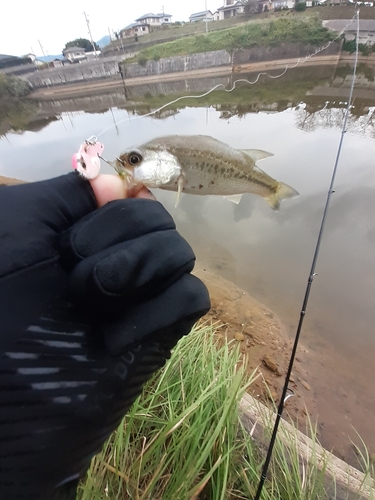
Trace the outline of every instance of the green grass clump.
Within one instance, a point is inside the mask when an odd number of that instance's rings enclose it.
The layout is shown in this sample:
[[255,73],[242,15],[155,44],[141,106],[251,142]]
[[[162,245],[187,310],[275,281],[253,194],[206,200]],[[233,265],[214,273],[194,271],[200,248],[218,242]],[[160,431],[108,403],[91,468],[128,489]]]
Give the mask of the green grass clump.
[[[248,22],[236,27],[213,32],[206,35],[199,35],[187,37],[171,42],[160,44],[141,51],[138,56],[150,60],[161,58],[219,50],[233,50],[241,48],[250,48],[254,46],[264,46],[273,47],[283,43],[299,43],[317,45],[325,43],[333,38],[333,34],[323,27],[320,20],[316,17],[301,19],[288,18],[284,17],[270,22]],[[127,63],[137,59],[126,59]]]
[[[254,496],[260,475],[262,458],[252,439],[241,423],[238,411],[238,402],[251,381],[246,377],[238,346],[229,345],[219,346],[214,338],[212,326],[199,326],[188,336],[181,340],[163,371],[147,384],[141,397],[136,401],[118,429],[110,438],[100,455],[94,458],[86,480],[79,488],[78,500],[134,499],[141,500],[178,500],[203,499],[207,500],[248,499]],[[322,473],[309,466],[300,474],[299,451],[287,451],[278,440],[269,477],[265,485],[263,500],[296,500],[329,499],[323,486]]]

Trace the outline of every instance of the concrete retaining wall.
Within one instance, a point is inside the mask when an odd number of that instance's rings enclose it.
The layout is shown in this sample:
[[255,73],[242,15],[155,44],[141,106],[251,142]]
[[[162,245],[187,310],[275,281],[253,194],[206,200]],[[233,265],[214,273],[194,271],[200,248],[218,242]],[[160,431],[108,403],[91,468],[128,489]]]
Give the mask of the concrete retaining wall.
[[137,63],[123,64],[121,66],[124,76],[127,80],[129,78],[180,72],[224,66],[231,64],[231,56],[226,50],[216,51],[161,59],[158,61],[148,61],[144,66]]
[[80,82],[84,82],[106,78],[121,79],[121,75],[119,69],[119,65],[117,59],[116,59],[92,61],[69,65],[58,68],[53,68],[35,72],[35,73],[23,76],[26,77],[34,88],[59,85],[69,83]]
[[[300,44],[283,44],[276,47],[256,47],[249,49],[237,50],[233,56],[225,50],[215,51],[160,59],[159,61],[148,61],[143,65],[136,63],[119,63],[120,57],[103,59],[67,66],[39,71],[32,74],[23,75],[31,84],[35,88],[42,88],[48,86],[56,86],[70,83],[93,82],[102,79],[120,80],[122,75],[126,80],[133,78],[169,74],[227,66],[232,66],[234,70],[237,65],[292,58],[303,58],[317,50],[316,46],[307,46]],[[340,54],[341,42],[335,42],[319,54],[327,56]]]

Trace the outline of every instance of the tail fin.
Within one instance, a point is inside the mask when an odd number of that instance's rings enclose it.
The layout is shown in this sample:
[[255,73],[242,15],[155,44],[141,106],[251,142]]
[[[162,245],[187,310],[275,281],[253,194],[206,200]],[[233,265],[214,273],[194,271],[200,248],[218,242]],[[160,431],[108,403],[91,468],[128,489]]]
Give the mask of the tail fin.
[[294,189],[288,185],[283,183],[279,182],[275,193],[265,198],[265,200],[268,204],[273,210],[278,211],[280,207],[280,204],[283,199],[293,198],[299,196],[299,193]]

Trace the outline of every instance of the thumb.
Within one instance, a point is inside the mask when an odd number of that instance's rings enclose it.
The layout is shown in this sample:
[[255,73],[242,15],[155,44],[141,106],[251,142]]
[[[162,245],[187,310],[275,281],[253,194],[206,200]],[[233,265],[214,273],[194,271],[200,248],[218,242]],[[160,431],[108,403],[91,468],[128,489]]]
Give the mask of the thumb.
[[119,199],[130,198],[146,198],[156,200],[148,189],[143,186],[137,186],[130,188],[122,178],[116,175],[106,175],[102,174],[94,179],[90,180],[91,187],[96,198],[98,206],[101,207],[107,203]]

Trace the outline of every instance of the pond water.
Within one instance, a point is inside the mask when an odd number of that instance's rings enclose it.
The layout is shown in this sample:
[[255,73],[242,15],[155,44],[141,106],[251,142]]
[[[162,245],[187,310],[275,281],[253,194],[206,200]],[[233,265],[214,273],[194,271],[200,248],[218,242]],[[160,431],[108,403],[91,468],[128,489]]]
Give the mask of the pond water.
[[[261,79],[254,87],[243,83],[232,94],[217,90],[205,98],[181,101],[153,116],[141,116],[180,95],[199,94],[220,83],[230,89],[234,76],[131,87],[96,96],[42,102],[22,130],[7,133],[0,139],[0,175],[38,181],[70,171],[71,157],[85,138],[96,134],[105,145],[104,156],[111,160],[128,147],[167,134],[206,134],[237,148],[256,148],[271,152],[275,155],[262,161],[260,167],[272,176],[299,190],[300,198],[283,202],[279,213],[273,212],[261,197],[245,194],[239,205],[234,205],[220,197],[202,197],[183,194],[179,206],[174,209],[175,193],[155,191],[157,197],[173,215],[180,231],[194,247],[200,265],[206,264],[268,306],[279,316],[291,336],[295,333],[330,179],[337,151],[351,78],[351,68],[323,66],[289,71],[279,80]],[[362,65],[354,95],[355,99],[343,145],[334,194],[332,200],[301,340],[307,351],[305,360],[315,401],[321,440],[326,447],[335,449],[336,453],[353,461],[348,436],[355,440],[354,427],[366,442],[370,452],[375,453],[375,385],[373,381],[375,346],[375,164],[375,89],[373,69]],[[255,80],[254,75],[241,75],[242,79]],[[105,165],[104,172],[112,172]]]

